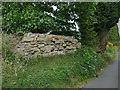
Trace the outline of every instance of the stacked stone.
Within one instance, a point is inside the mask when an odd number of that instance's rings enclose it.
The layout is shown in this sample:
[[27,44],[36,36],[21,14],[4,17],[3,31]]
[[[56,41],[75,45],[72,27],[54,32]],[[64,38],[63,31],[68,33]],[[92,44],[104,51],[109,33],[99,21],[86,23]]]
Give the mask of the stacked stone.
[[24,37],[20,43],[16,46],[17,50],[18,51],[22,54],[24,54],[26,56],[36,56],[40,55],[44,56],[51,55],[60,54],[64,54],[69,52],[73,52],[77,50],[77,48],[81,48],[81,43],[79,43],[77,39],[75,39],[72,37],[67,36],[51,35],[42,34],[32,33],[27,33],[29,34],[25,34]]

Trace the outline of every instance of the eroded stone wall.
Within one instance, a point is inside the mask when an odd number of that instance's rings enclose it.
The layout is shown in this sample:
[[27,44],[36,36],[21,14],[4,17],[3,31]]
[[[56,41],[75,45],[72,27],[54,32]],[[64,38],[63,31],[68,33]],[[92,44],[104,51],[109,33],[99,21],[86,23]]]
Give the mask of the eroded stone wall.
[[73,52],[77,50],[79,48],[81,48],[81,43],[79,43],[77,39],[75,39],[72,37],[67,36],[51,35],[42,34],[34,33],[27,33],[29,34],[25,34],[24,37],[20,43],[16,46],[16,50],[22,54],[26,56],[36,56],[40,55],[44,56],[51,55],[60,54],[64,54],[69,52]]

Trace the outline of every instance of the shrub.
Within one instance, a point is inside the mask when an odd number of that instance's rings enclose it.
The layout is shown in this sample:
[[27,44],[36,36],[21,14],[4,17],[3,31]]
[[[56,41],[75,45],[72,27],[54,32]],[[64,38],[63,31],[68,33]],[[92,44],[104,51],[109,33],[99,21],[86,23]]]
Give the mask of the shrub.
[[2,5],[3,23],[2,22],[3,26],[3,30],[7,32],[8,33],[15,33],[19,31],[28,32],[40,33],[44,33],[48,32],[52,29],[56,27],[54,27],[53,19],[52,17],[44,13],[46,11],[47,13],[47,10],[52,11],[52,7],[47,6],[47,4],[42,2],[41,2],[39,6],[35,6],[35,3],[27,2],[26,3],[20,2],[4,2]]
[[113,45],[119,46],[119,42],[120,38],[119,40],[118,26],[116,25],[113,27],[112,27],[108,33],[107,38],[107,42],[109,42],[109,41],[113,43]]

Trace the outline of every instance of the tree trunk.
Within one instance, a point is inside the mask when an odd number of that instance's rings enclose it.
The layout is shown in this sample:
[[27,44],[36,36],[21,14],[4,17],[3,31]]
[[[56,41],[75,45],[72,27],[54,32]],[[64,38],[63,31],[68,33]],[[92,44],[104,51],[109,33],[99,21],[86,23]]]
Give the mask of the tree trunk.
[[99,47],[100,51],[104,52],[105,48],[106,41],[108,32],[108,30],[104,30],[99,32],[98,33],[100,41],[100,46]]

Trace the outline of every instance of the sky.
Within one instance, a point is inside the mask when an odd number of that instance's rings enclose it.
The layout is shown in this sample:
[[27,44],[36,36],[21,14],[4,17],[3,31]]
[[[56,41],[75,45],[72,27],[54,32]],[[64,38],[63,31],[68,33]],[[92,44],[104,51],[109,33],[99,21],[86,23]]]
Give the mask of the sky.
[[120,19],[119,17],[119,22],[117,23],[119,32],[119,37],[120,35]]

